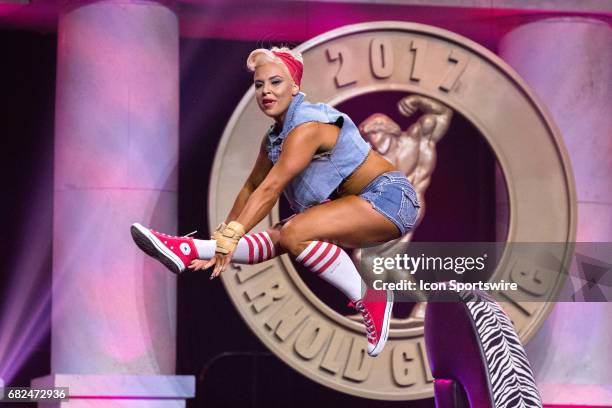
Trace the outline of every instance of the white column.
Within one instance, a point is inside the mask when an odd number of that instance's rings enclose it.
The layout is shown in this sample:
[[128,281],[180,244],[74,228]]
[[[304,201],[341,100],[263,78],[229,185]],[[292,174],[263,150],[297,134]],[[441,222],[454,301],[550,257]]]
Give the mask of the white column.
[[[73,399],[62,407],[103,406],[113,399],[113,406],[182,407],[186,396],[194,396],[194,377],[175,376],[176,336],[176,277],[155,262],[145,257],[132,242],[129,229],[131,223],[138,221],[168,232],[176,231],[179,100],[178,17],[167,4],[144,0],[104,0],[96,2],[73,2],[64,7],[59,16],[55,128],[52,342],[51,375],[32,381],[37,385],[68,386]],[[98,401],[91,396],[106,397]]]
[[[606,23],[593,19],[574,17],[545,19],[516,28],[507,34],[500,43],[499,53],[531,86],[547,106],[560,130],[571,160],[577,188],[578,210],[577,242],[612,242],[612,30]],[[546,404],[574,404],[607,405],[612,401],[612,356],[610,352],[610,336],[612,332],[612,303],[558,303],[537,335],[526,347]],[[587,246],[578,246],[581,251],[587,250]]]

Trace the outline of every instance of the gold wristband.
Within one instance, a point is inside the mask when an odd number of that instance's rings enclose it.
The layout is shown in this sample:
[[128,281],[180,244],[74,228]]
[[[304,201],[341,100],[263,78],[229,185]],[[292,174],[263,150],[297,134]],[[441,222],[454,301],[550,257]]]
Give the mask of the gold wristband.
[[226,227],[223,231],[222,233],[225,237],[234,238],[237,240],[241,238],[246,232],[244,226],[236,221],[231,221]]
[[216,243],[216,247],[215,252],[217,253],[226,254],[235,250],[240,239],[245,233],[243,225],[235,221],[231,221],[219,234],[215,234]]
[[224,237],[220,237],[220,239],[216,240],[216,247],[215,251],[216,253],[227,254],[230,252],[234,251],[237,246],[238,240],[236,239]]
[[217,226],[216,230],[212,233],[211,238],[211,239],[216,240],[218,240],[221,235],[222,237],[222,231],[228,226],[223,222]]

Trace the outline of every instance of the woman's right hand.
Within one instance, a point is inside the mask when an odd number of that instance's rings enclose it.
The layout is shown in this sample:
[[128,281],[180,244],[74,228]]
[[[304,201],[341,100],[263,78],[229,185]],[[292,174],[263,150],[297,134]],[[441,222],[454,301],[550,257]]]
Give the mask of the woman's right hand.
[[[195,259],[186,267],[194,271],[207,269],[210,267],[215,265],[218,258],[217,256],[214,256],[208,260]],[[226,225],[224,222],[221,222],[211,236],[211,240],[216,240],[218,235],[220,236],[222,231],[225,229]]]
[[231,259],[233,251],[228,254],[224,254],[216,253],[213,257],[208,260],[204,260],[196,259],[192,260],[188,268],[194,271],[207,269],[213,266],[217,265],[214,269],[210,277],[211,280],[220,275],[220,273],[224,270]]
[[218,257],[214,256],[208,260],[195,259],[189,264],[188,268],[195,271],[200,270],[208,269],[210,267],[215,265],[217,258]]

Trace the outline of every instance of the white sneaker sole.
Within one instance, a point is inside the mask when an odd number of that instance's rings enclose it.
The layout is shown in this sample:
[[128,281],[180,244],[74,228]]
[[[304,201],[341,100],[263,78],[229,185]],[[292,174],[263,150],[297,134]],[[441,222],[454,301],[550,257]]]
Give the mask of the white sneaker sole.
[[394,296],[392,291],[387,291],[387,299],[384,318],[383,321],[383,327],[380,339],[372,351],[368,353],[371,357],[375,357],[381,353],[387,341],[390,327],[390,323],[392,311]]
[[137,246],[148,255],[158,260],[172,272],[178,274],[185,270],[185,266],[181,259],[170,250],[153,234],[145,227],[138,223],[134,223],[130,229],[132,237]]

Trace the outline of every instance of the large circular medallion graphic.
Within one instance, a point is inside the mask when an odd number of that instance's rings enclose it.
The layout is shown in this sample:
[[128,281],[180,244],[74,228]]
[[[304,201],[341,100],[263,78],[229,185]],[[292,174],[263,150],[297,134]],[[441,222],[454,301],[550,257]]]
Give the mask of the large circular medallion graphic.
[[[321,35],[297,47],[303,53],[305,70],[301,88],[309,101],[337,105],[369,93],[385,92],[434,102],[466,119],[483,137],[498,161],[507,185],[509,212],[507,242],[541,242],[566,244],[559,257],[564,263],[569,258],[569,243],[574,239],[576,217],[575,194],[569,161],[558,133],[549,116],[525,84],[511,68],[487,49],[454,33],[424,25],[399,22],[377,22],[347,26]],[[310,379],[342,392],[362,397],[385,400],[409,400],[433,396],[433,379],[427,363],[422,326],[393,325],[385,351],[374,359],[367,355],[365,329],[359,321],[340,314],[319,299],[302,280],[288,256],[284,255],[260,264],[236,265],[222,273],[223,283],[237,309],[250,328],[279,358]],[[225,130],[215,158],[209,192],[209,218],[212,229],[225,218],[255,161],[260,143],[271,122],[258,108],[251,87],[236,108]],[[559,291],[565,275],[542,281],[528,265],[522,265],[519,278],[520,299],[509,298],[501,305],[511,318],[522,341],[527,342],[537,330],[553,305],[544,301]],[[253,231],[260,231],[280,221],[278,205]],[[512,274],[512,268],[502,268],[512,258],[505,253],[495,274]]]

